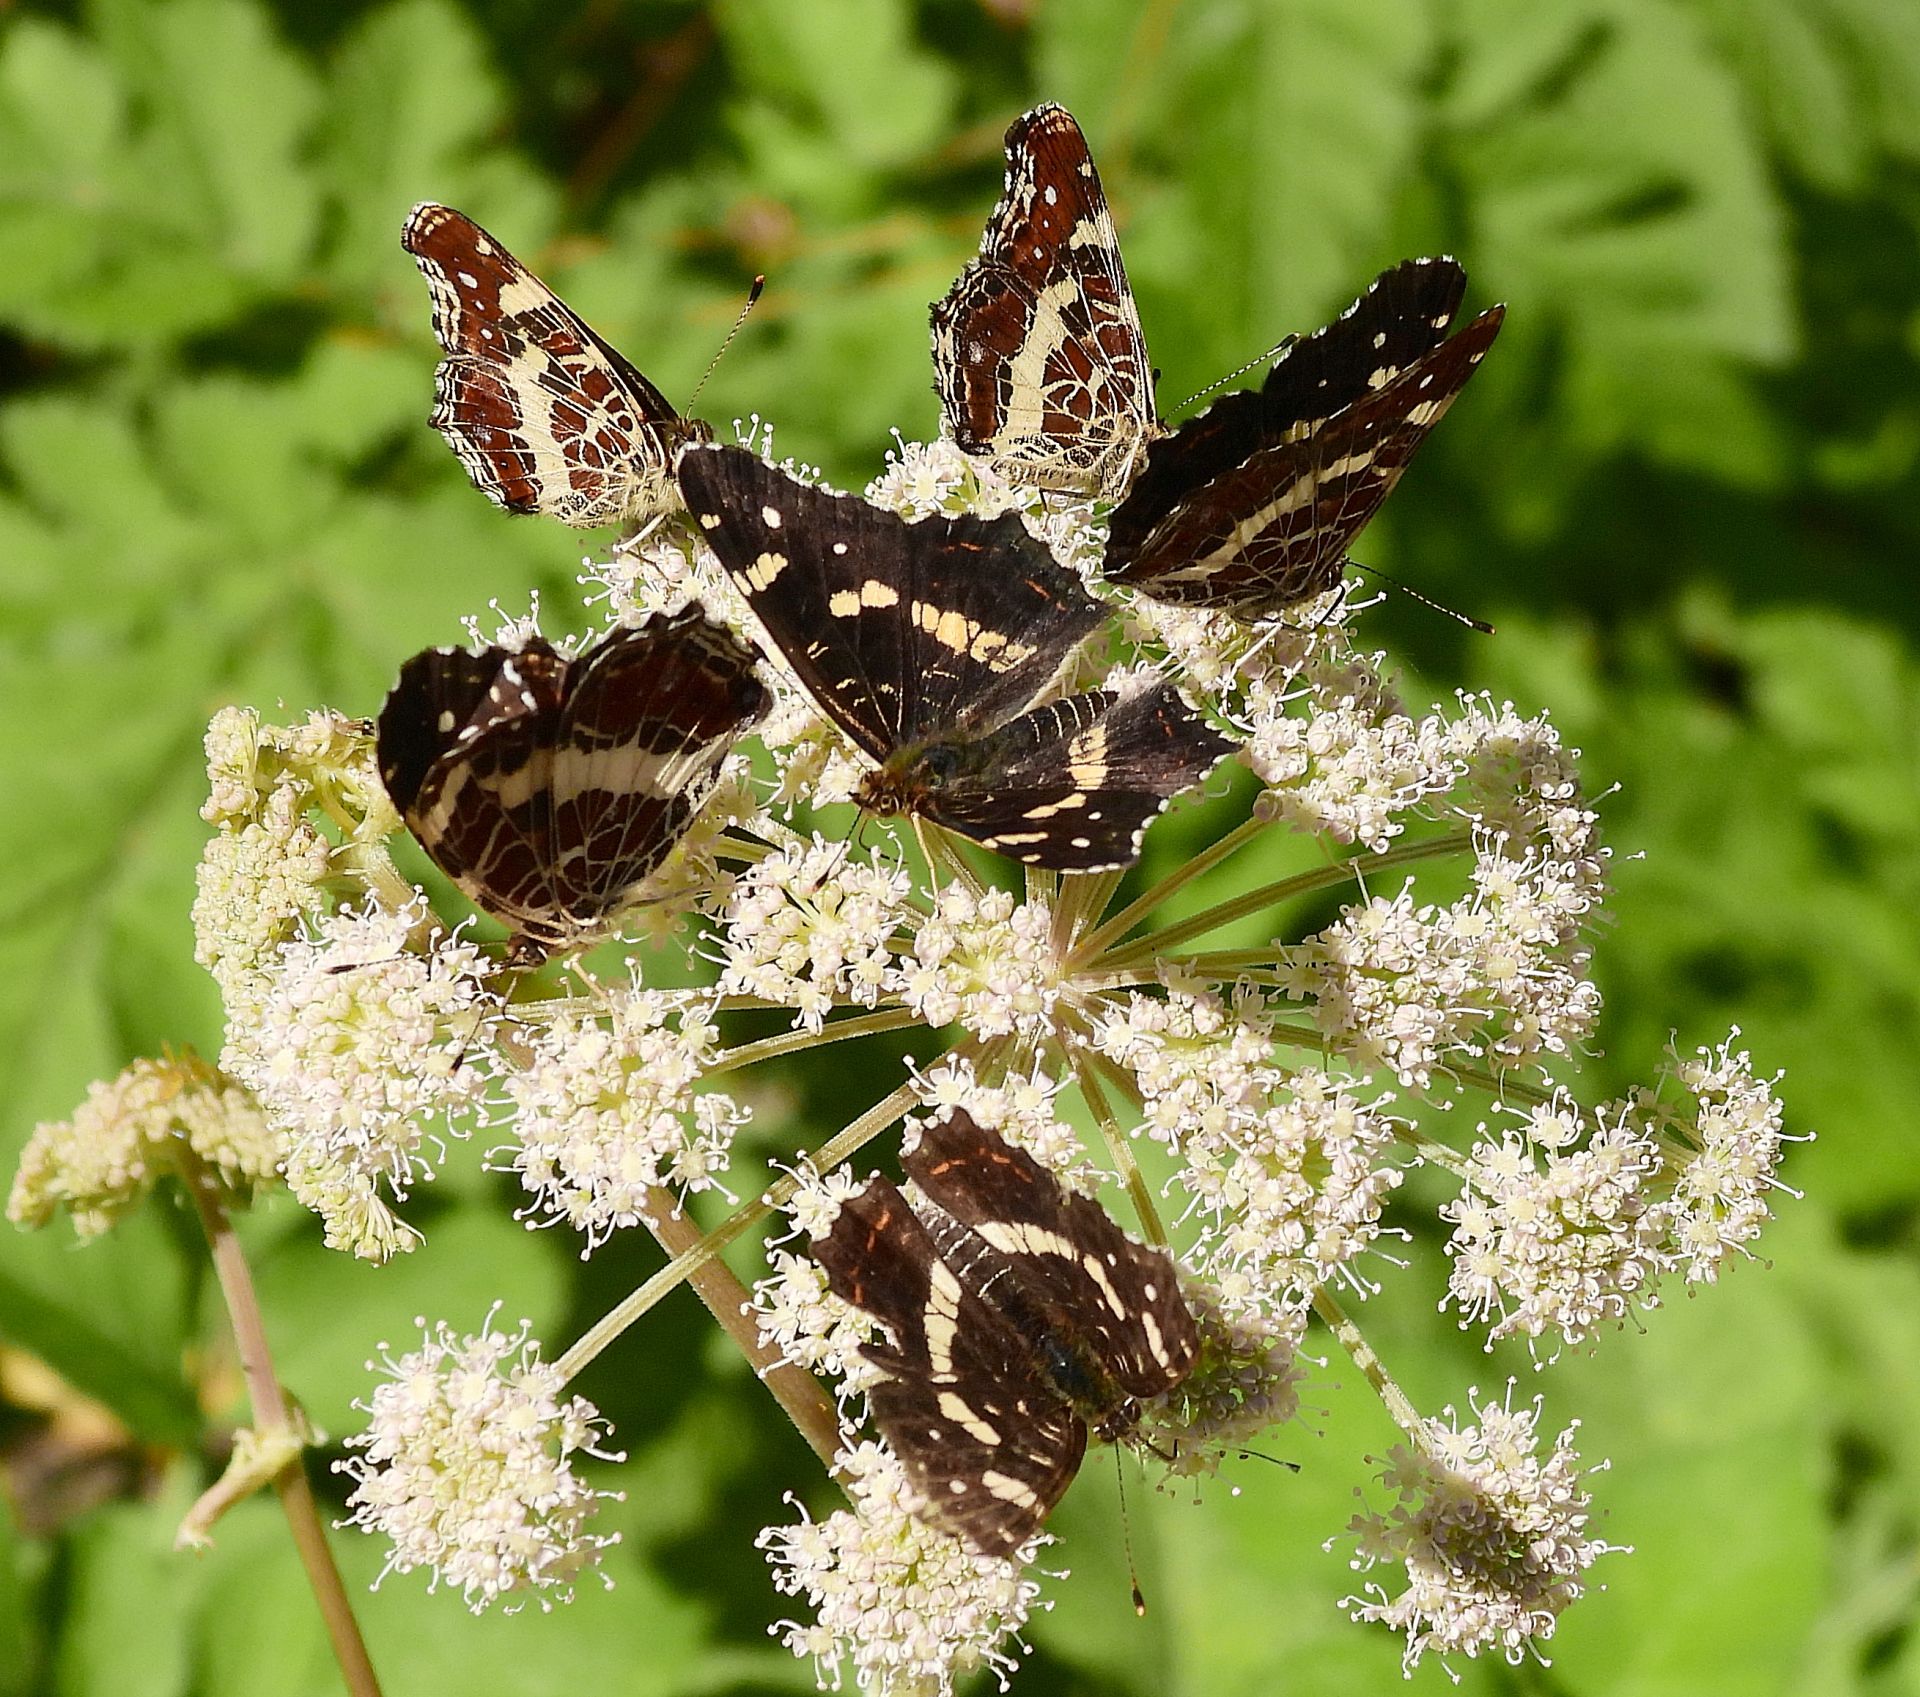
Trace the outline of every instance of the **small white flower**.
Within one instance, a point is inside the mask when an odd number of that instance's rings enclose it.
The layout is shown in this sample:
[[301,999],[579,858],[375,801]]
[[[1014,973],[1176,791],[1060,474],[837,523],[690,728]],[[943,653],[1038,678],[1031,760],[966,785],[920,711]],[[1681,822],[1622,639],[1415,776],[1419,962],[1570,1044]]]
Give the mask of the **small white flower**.
[[695,1090],[718,1045],[711,1004],[677,993],[644,990],[636,983],[607,999],[604,1008],[561,1012],[533,1030],[523,1063],[503,1070],[502,1083],[513,1112],[514,1143],[503,1154],[532,1197],[528,1210],[543,1223],[565,1222],[584,1235],[589,1252],[616,1230],[649,1220],[660,1210],[663,1194],[674,1199],[717,1186],[728,1164],[733,1137],[749,1114],[724,1093]]
[[430,1168],[423,1150],[431,1118],[448,1127],[451,1116],[478,1105],[484,1084],[475,1046],[480,1025],[499,1005],[486,984],[492,966],[473,945],[443,933],[422,953],[415,941],[429,926],[425,897],[418,896],[399,912],[368,904],[318,919],[311,932],[284,945],[272,989],[255,1026],[230,1033],[231,1071],[250,1087],[288,1142],[286,1169],[289,1185],[326,1223],[329,1244],[378,1260],[406,1238],[381,1219],[377,1181],[399,1196]]
[[585,1399],[566,1396],[556,1368],[544,1361],[525,1321],[514,1334],[494,1332],[491,1313],[480,1334],[458,1337],[442,1322],[426,1333],[420,1349],[377,1364],[388,1376],[367,1401],[354,1404],[369,1416],[366,1429],[346,1442],[362,1452],[335,1465],[355,1482],[349,1501],[351,1523],[386,1536],[392,1545],[381,1574],[430,1569],[430,1590],[444,1583],[460,1591],[475,1613],[505,1596],[510,1611],[535,1594],[543,1608],[571,1596],[573,1583],[619,1537],[586,1530],[600,1502],[621,1494],[593,1489],[574,1470],[582,1457],[619,1462],[623,1455],[603,1449],[607,1425]]
[[841,1457],[841,1472],[855,1506],[815,1522],[803,1515],[798,1526],[768,1528],[758,1537],[781,1593],[806,1599],[815,1617],[810,1621],[784,1621],[773,1629],[796,1656],[813,1660],[821,1689],[839,1690],[850,1665],[855,1689],[872,1697],[951,1697],[961,1679],[985,1666],[1004,1682],[1018,1662],[1012,1649],[1038,1598],[1039,1584],[1025,1572],[1031,1550],[1016,1558],[982,1557],[923,1518],[924,1506],[894,1456],[876,1444],[862,1443]]
[[1546,1456],[1538,1454],[1541,1402],[1515,1409],[1505,1402],[1480,1403],[1475,1392],[1469,1400],[1478,1425],[1460,1426],[1454,1410],[1424,1423],[1413,1444],[1394,1446],[1378,1477],[1394,1498],[1384,1510],[1357,1515],[1348,1526],[1358,1545],[1352,1566],[1362,1573],[1401,1564],[1406,1584],[1397,1595],[1370,1581],[1363,1595],[1344,1599],[1354,1620],[1382,1622],[1407,1635],[1403,1663],[1409,1673],[1422,1656],[1497,1653],[1516,1666],[1554,1632],[1559,1615],[1584,1592],[1586,1571],[1600,1555],[1622,1549],[1591,1537],[1584,1473],[1573,1445],[1577,1422],[1562,1431]]
[[[955,1054],[918,1076],[922,1103],[934,1116],[958,1107],[982,1127],[996,1132],[1009,1143],[1026,1151],[1072,1188],[1090,1195],[1097,1191],[1104,1176],[1088,1158],[1079,1134],[1055,1115],[1054,1104],[1063,1082],[1049,1075],[1038,1062],[1027,1073],[1011,1072],[996,1086],[981,1083],[970,1058]],[[916,1120],[909,1119],[908,1140],[913,1139]]]

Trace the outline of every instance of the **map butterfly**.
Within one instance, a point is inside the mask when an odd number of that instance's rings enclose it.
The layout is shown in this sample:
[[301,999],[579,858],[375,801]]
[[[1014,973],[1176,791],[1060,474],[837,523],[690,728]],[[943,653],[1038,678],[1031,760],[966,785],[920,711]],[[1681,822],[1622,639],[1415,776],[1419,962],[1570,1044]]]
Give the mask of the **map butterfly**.
[[1200,1339],[1169,1256],[1128,1237],[1096,1201],[1069,1191],[1047,1168],[956,1108],[925,1127],[901,1163],[923,1201],[913,1204],[883,1176],[849,1199],[811,1248],[834,1293],[881,1323],[887,1341],[864,1346],[863,1356],[887,1376],[868,1393],[874,1420],[937,1520],[982,1555],[1007,1555],[1031,1539],[1078,1471],[1090,1431],[1104,1442],[1126,1442],[1137,1430],[1143,1401],[1176,1390],[1196,1365]]
[[407,661],[377,720],[377,754],[381,775],[394,804],[431,859],[477,906],[510,928],[510,958],[526,964],[604,937],[698,812],[734,739],[767,705],[752,653],[695,607],[610,633],[584,655],[569,658],[538,637],[519,650],[432,648]]
[[1339,583],[1350,542],[1387,497],[1419,447],[1483,360],[1501,326],[1505,309],[1494,306],[1449,337],[1467,282],[1461,266],[1445,257],[1405,261],[1387,271],[1332,325],[1286,345],[1260,390],[1232,393],[1148,449],[1143,471],[1111,517],[1105,569],[1111,578],[1164,600],[1258,617],[1324,593]]
[[475,485],[504,509],[517,513],[540,512],[580,527],[637,523],[676,504],[670,463],[682,443],[711,437],[705,423],[681,417],[658,389],[480,226],[453,208],[423,202],[408,216],[401,240],[429,282],[435,334],[446,353],[436,372],[436,405],[428,421],[447,438]]
[[699,527],[815,706],[877,764],[854,799],[877,815],[916,813],[1026,863],[1069,872],[1119,867],[1136,860],[1146,826],[1173,796],[1199,782],[1232,746],[1161,680],[1087,691],[1044,703],[1106,613],[1026,530],[1019,517],[932,516],[916,523],[864,501],[805,486],[741,448],[689,448],[677,463],[683,493]]
[[1140,452],[1159,431],[1148,355],[1109,208],[1084,135],[1069,112],[1047,103],[1018,118],[1006,133],[1006,190],[987,222],[980,253],[931,312],[936,382],[947,432],[964,451],[990,456],[1017,480],[1043,488],[1098,491],[1124,485]]

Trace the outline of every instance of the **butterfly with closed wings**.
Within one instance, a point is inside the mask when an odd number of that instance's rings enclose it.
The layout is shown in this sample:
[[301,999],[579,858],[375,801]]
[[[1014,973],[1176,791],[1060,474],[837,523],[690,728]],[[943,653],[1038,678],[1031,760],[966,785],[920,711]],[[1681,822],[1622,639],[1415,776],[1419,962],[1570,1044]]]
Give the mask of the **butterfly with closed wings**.
[[957,1108],[927,1124],[902,1156],[902,1168],[924,1201],[913,1206],[893,1183],[879,1176],[846,1202],[810,1248],[835,1294],[880,1322],[887,1339],[861,1351],[885,1376],[868,1394],[874,1421],[938,1521],[983,1555],[1008,1555],[1032,1539],[1079,1469],[1090,1433],[1115,1444],[1135,1435],[1144,1401],[1177,1389],[1199,1359],[1199,1336],[1169,1255],[1126,1236],[1096,1200],[1070,1192],[1050,1170]]
[[436,370],[436,404],[428,420],[450,443],[477,488],[511,513],[540,512],[580,527],[638,523],[676,505],[672,455],[686,442],[711,438],[707,424],[681,416],[654,385],[556,296],[489,233],[459,211],[433,202],[416,206],[403,227],[402,245],[415,259],[430,288],[434,332],[446,355]]
[[877,764],[854,799],[876,814],[914,813],[1028,864],[1069,872],[1121,867],[1137,859],[1145,827],[1174,796],[1200,781],[1235,744],[1200,718],[1165,680],[1143,680],[1045,701],[1106,613],[1011,513],[995,519],[936,516],[913,522],[861,499],[812,489],[741,448],[690,447],[677,462],[682,489],[698,528],[743,593],[764,630],[816,707]]
[[377,721],[377,759],[390,798],[429,857],[477,906],[510,928],[510,958],[523,964],[603,939],[697,814],[735,737],[764,711],[768,694],[754,675],[755,656],[696,607],[612,632],[576,659],[536,637],[519,650],[428,649],[407,662]]

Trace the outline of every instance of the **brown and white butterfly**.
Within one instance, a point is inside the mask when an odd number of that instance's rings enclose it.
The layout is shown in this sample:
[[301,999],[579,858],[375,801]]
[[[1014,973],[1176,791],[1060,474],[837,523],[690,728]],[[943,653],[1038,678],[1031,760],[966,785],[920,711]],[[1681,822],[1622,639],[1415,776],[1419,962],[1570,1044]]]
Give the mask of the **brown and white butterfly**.
[[981,252],[932,312],[936,380],[946,429],[962,449],[989,457],[1018,481],[1117,499],[1104,565],[1110,578],[1162,598],[1256,618],[1324,592],[1339,581],[1347,545],[1370,518],[1489,349],[1503,321],[1497,306],[1448,336],[1465,290],[1465,273],[1451,258],[1410,259],[1388,270],[1331,326],[1283,345],[1261,390],[1232,393],[1173,432],[1161,422],[1153,397],[1152,369],[1105,197],[1084,136],[1070,113],[1050,103],[1021,116],[1006,132],[1006,190],[988,221]]
[[947,431],[964,451],[992,457],[1018,480],[1041,488],[1098,492],[1124,485],[1140,450],[1160,432],[1147,350],[1107,201],[1084,136],[1070,112],[1046,103],[1019,117],[1006,133],[1006,189],[987,222],[979,253],[932,312],[935,379]]
[[423,202],[408,216],[401,240],[429,282],[435,333],[446,354],[436,371],[436,403],[428,422],[445,436],[479,490],[511,512],[540,512],[577,526],[633,525],[679,504],[671,463],[682,444],[712,439],[708,425],[681,416],[654,385],[556,296],[489,233],[456,209]]

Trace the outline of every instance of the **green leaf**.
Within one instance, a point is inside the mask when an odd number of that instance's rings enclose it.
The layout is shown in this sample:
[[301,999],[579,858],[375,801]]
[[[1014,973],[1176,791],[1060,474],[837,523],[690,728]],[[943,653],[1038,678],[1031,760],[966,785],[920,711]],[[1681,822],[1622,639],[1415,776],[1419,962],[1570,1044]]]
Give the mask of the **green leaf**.
[[71,1539],[72,1571],[57,1650],[54,1687],[59,1697],[185,1697],[191,1688],[190,1606],[200,1580],[194,1564],[171,1548],[172,1527],[189,1502],[184,1471],[175,1469],[167,1497],[153,1504],[119,1505],[97,1512]]
[[1591,0],[1547,13],[1520,0],[1469,0],[1459,11],[1449,48],[1457,60],[1451,97],[1441,108],[1447,156],[1470,211],[1470,259],[1513,308],[1507,342],[1557,333],[1564,343],[1566,422],[1597,450],[1635,439],[1668,460],[1748,483],[1777,476],[1778,447],[1738,373],[1743,366],[1783,364],[1795,351],[1780,211],[1737,84],[1690,15],[1664,0]]
[[40,1632],[36,1619],[43,1599],[29,1548],[16,1526],[14,1510],[8,1498],[0,1494],[0,1697],[27,1697],[34,1688],[38,1667]]
[[362,293],[383,290],[398,300],[408,289],[419,289],[404,317],[425,329],[424,291],[398,244],[402,221],[413,203],[427,198],[451,202],[486,218],[500,217],[510,246],[544,233],[551,216],[551,192],[521,168],[485,151],[501,121],[502,93],[476,30],[464,11],[438,0],[407,0],[368,13],[351,31],[335,57],[319,154],[319,170],[341,210],[328,255],[329,272],[344,289]]
[[[726,47],[752,101],[746,109],[754,118],[774,122],[772,107],[794,126],[784,134],[797,141],[796,131],[817,130],[840,161],[840,169],[871,170],[896,167],[945,139],[955,92],[952,74],[910,37],[908,12],[893,0],[819,0],[810,6],[790,6],[779,0],[727,0],[717,11]],[[770,165],[792,149],[776,143],[761,151]],[[777,176],[757,183],[761,192],[780,192]],[[782,133],[768,128],[764,139]]]

